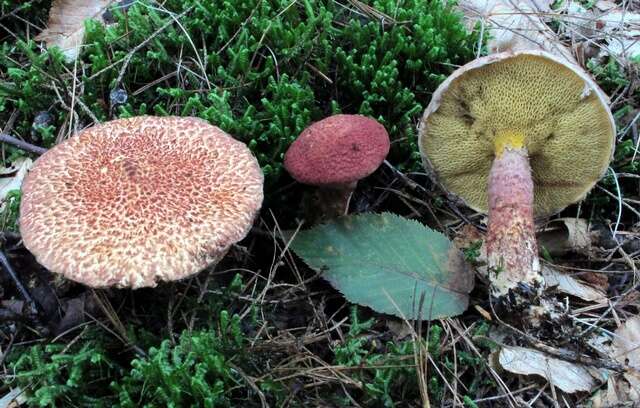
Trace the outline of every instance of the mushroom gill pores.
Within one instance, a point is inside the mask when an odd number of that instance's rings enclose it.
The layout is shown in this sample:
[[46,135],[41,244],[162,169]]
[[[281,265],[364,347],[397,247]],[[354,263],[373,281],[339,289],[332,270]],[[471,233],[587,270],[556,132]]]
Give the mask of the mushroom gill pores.
[[497,54],[478,59],[456,70],[436,91],[420,123],[419,145],[425,166],[443,188],[465,201],[469,207],[489,215],[486,247],[493,293],[500,296],[522,283],[540,289],[542,281],[535,235],[534,217],[548,216],[583,198],[606,171],[614,150],[615,125],[605,96],[589,76],[577,67],[542,50]]

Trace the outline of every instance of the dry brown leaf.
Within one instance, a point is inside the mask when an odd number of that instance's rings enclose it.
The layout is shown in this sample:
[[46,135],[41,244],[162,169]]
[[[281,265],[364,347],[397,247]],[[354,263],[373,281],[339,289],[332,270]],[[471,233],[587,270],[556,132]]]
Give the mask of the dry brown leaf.
[[97,19],[103,22],[102,15],[110,4],[111,5],[116,0],[54,0],[49,13],[48,27],[35,38],[36,41],[45,41],[48,47],[57,46],[61,49],[67,61],[71,62],[75,60],[79,53],[79,49],[83,42],[85,29],[84,22],[89,19]]
[[603,290],[596,288],[578,280],[570,275],[561,273],[554,268],[544,265],[541,272],[547,287],[555,287],[559,291],[582,299],[588,301],[598,302],[607,300],[606,294]]
[[607,381],[607,389],[597,392],[591,399],[592,408],[603,408],[612,407],[618,405],[621,401],[619,395],[618,387],[618,383],[614,377],[615,376],[610,376]]
[[465,224],[458,232],[455,237],[454,241],[459,248],[465,248],[470,247],[478,241],[482,241],[484,238],[483,234],[474,226],[469,224]]
[[395,318],[386,318],[386,324],[389,330],[393,335],[395,340],[400,340],[405,339],[411,336],[415,332],[407,321]]
[[636,370],[640,370],[640,316],[636,316],[629,319],[621,326],[616,330],[612,345],[614,352],[614,357],[617,361],[630,367]]
[[5,199],[8,193],[13,190],[20,190],[24,178],[28,171],[32,167],[33,161],[29,158],[19,158],[6,168],[0,168],[0,202],[4,202]]
[[602,31],[608,34],[618,31],[633,31],[640,30],[640,13],[636,13],[618,8],[608,10],[598,17],[598,21],[602,24]]
[[580,391],[589,391],[597,384],[589,372],[582,366],[566,361],[554,358],[535,350],[519,347],[503,346],[500,352],[499,361],[501,367],[510,372],[523,375],[537,375],[543,377],[556,387],[567,393],[574,393]]
[[606,291],[609,285],[608,280],[606,273],[597,272],[589,271],[579,273],[580,279],[586,283],[602,291]]
[[630,371],[623,374],[624,378],[628,381],[628,387],[625,387],[624,390],[628,400],[631,401],[640,401],[640,373]]
[[620,375],[612,375],[608,380],[608,385],[606,390],[601,391],[592,398],[593,407],[596,408],[614,406],[617,404],[625,402],[640,402],[640,316],[636,316],[629,319],[616,330],[609,352],[614,359],[628,368]]
[[564,7],[563,14],[564,14],[560,20],[561,24],[561,30],[569,35],[574,41],[586,38],[592,38],[597,35],[598,31],[596,16],[593,11],[586,8],[580,3],[576,1],[570,1]]
[[[623,375],[610,375],[607,381],[607,389],[599,391],[591,399],[592,408],[635,407],[634,403],[640,402],[640,377],[636,374],[630,374],[626,373]],[[624,405],[625,403],[630,405]]]
[[608,0],[598,0],[594,5],[595,8],[601,11],[606,11],[614,9],[618,7],[616,3],[612,1]]
[[550,6],[551,2],[547,0],[462,0],[458,5],[464,14],[468,26],[473,27],[478,21],[489,32],[490,37],[487,41],[487,47],[490,53],[505,51],[511,51],[541,49],[552,53],[563,58],[572,63],[576,63],[570,50],[559,42],[555,33],[546,25],[541,16],[551,11]]
[[16,408],[22,406],[26,403],[26,397],[23,391],[20,387],[17,387],[12,389],[0,399],[0,408]]
[[614,2],[606,0],[601,0],[596,2],[593,9],[588,9],[576,1],[570,1],[564,9],[565,15],[561,18],[563,30],[571,40],[585,43],[604,42],[604,46],[600,46],[600,52],[601,56],[611,55],[631,62],[640,55],[640,13],[634,12],[627,7],[622,7]]
[[589,225],[586,220],[578,218],[560,218],[551,221],[545,225],[543,229],[537,234],[538,243],[540,248],[544,247],[551,255],[562,255],[571,252],[584,253],[588,252],[591,247],[591,237]]

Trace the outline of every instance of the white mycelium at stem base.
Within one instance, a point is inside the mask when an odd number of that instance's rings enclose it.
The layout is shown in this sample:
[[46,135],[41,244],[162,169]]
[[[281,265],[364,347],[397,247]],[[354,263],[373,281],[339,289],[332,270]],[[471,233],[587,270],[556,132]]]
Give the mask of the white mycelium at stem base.
[[535,227],[533,218],[534,208],[534,188],[527,150],[523,143],[524,137],[519,134],[506,134],[496,138],[496,155],[489,174],[488,186],[489,218],[486,246],[489,270],[491,277],[493,293],[498,296],[504,295],[521,283],[527,284],[533,288],[540,288],[542,281],[535,235]]

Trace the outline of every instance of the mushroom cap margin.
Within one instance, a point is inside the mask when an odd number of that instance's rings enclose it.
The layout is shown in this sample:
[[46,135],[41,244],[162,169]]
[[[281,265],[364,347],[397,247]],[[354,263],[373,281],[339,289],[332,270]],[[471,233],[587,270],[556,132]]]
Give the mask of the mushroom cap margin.
[[160,117],[143,116],[116,120],[91,127],[55,146],[38,159],[24,181],[20,217],[20,228],[25,246],[43,266],[72,280],[94,287],[140,287],[155,286],[158,281],[177,280],[191,275],[220,260],[232,245],[246,236],[262,203],[263,197],[263,175],[257,161],[246,146],[216,127],[196,118]]

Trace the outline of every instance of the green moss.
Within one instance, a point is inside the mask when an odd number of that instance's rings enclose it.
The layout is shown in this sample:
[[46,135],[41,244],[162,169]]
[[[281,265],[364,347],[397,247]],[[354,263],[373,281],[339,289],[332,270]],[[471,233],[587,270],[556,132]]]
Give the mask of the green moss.
[[17,231],[18,229],[19,205],[20,207],[21,194],[21,190],[11,190],[6,195],[0,208],[0,228],[4,231]]
[[[86,21],[86,38],[78,62],[67,63],[57,48],[45,50],[33,40],[35,27],[45,27],[50,1],[0,0],[0,13],[15,12],[19,19],[2,19],[12,35],[0,28],[0,123],[13,123],[9,133],[49,148],[58,134],[67,134],[98,121],[143,114],[199,116],[247,143],[260,161],[268,180],[267,195],[281,179],[283,152],[309,123],[335,113],[362,113],[382,121],[394,141],[390,159],[402,169],[421,169],[416,144],[415,124],[438,84],[456,67],[474,58],[477,36],[466,32],[452,3],[445,5],[437,0],[383,0],[363,2],[375,8],[375,14],[355,7],[353,2],[329,0],[246,0],[196,0],[138,1],[126,10],[112,10],[114,24],[104,26],[94,21]],[[68,338],[47,345],[17,346],[7,360],[12,375],[4,380],[25,389],[31,406],[188,406],[199,403],[211,406],[259,406],[259,398],[242,373],[259,379],[256,385],[276,407],[290,397],[289,385],[278,380],[268,369],[277,356],[247,355],[247,330],[263,326],[256,311],[240,322],[233,304],[243,283],[236,279],[220,296],[185,296],[182,307],[189,310],[200,324],[169,341],[164,329],[148,332],[126,321],[129,339],[148,352],[146,357],[136,356],[98,329],[68,345]],[[359,333],[371,329],[372,321],[361,322],[355,318],[348,340],[336,348],[335,364],[389,364],[398,366],[359,373],[369,395],[368,406],[396,404],[406,398],[417,398],[412,360],[413,343],[383,344],[382,351],[359,339]],[[3,217],[7,229],[14,228],[20,195],[12,195]],[[51,123],[33,128],[34,117],[45,110],[52,115]],[[128,98],[117,106],[109,98],[113,90],[123,90]],[[4,145],[7,163],[26,152]],[[439,348],[438,326],[434,326],[429,349]],[[327,386],[327,399],[337,391]]]
[[122,368],[115,364],[107,354],[104,344],[98,340],[99,336],[95,332],[79,343],[68,345],[60,343],[55,343],[44,345],[35,345],[26,349],[20,348],[9,357],[11,372],[15,374],[9,383],[20,387],[28,392],[27,399],[30,406],[50,407],[63,406],[109,406],[115,399],[111,397],[108,387],[110,379],[122,375]]
[[[337,111],[370,115],[380,120],[387,128],[395,142],[391,157],[402,167],[414,168],[419,165],[416,143],[415,125],[433,90],[455,66],[473,58],[477,37],[467,33],[451,6],[435,1],[410,0],[402,2],[387,0],[369,2],[380,14],[368,14],[349,3],[330,0],[211,1],[207,2],[168,0],[159,8],[146,1],[137,2],[126,11],[113,11],[116,24],[105,27],[95,22],[87,22],[86,44],[78,62],[75,111],[82,126],[91,122],[87,109],[99,120],[140,114],[189,115],[202,117],[248,143],[259,159],[270,183],[276,182],[282,173],[282,159],[287,147],[309,123]],[[40,52],[35,42],[5,41],[0,48],[0,120],[5,122],[14,110],[20,110],[12,132],[27,138],[35,112],[53,108],[57,128],[62,127],[70,114],[59,103],[60,98],[70,107],[71,95],[64,91],[73,89],[72,66],[66,66],[58,51]],[[115,108],[110,106],[109,95],[114,88],[123,88],[128,94],[128,102]],[[22,16],[28,18],[35,12],[26,7]]]
[[132,370],[119,381],[114,381],[111,386],[118,395],[120,407],[155,406],[177,407],[190,406],[232,406],[232,388],[241,388],[245,382],[236,364],[240,365],[247,360],[247,354],[242,352],[246,340],[240,328],[240,319],[238,315],[231,316],[224,310],[220,315],[218,331],[205,330],[192,332],[183,332],[176,345],[165,339],[158,348],[150,348],[147,358],[139,358],[132,361]]

